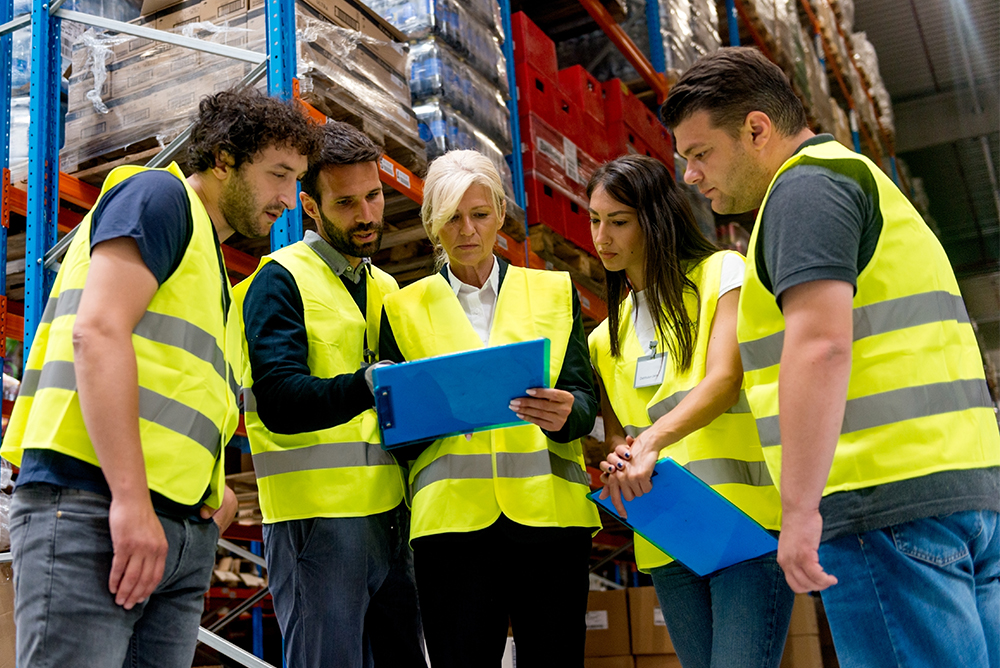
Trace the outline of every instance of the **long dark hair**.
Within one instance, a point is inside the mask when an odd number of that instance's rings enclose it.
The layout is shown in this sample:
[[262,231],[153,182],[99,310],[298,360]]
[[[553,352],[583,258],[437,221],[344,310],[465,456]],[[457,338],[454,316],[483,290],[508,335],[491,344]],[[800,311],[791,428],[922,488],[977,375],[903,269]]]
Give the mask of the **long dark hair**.
[[[645,245],[644,278],[645,292],[657,332],[673,359],[678,370],[685,371],[691,367],[698,324],[690,318],[684,303],[684,291],[690,291],[700,300],[698,288],[686,275],[686,271],[718,250],[716,246],[704,236],[696,222],[689,204],[674,181],[673,175],[660,161],[643,155],[626,155],[603,165],[594,172],[587,186],[588,199],[599,186],[617,201],[635,209]],[[626,295],[628,283],[624,270],[615,272],[605,270],[606,277],[611,351],[613,357],[621,357],[620,326],[620,306]]]

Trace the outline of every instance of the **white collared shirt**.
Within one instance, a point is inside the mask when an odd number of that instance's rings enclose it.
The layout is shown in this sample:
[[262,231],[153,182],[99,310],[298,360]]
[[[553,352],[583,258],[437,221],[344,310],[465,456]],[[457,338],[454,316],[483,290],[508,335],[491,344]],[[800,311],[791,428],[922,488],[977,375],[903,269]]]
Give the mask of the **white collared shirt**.
[[499,264],[494,256],[491,272],[483,287],[479,288],[465,283],[455,276],[449,265],[448,272],[451,286],[472,326],[484,344],[488,345],[499,288]]

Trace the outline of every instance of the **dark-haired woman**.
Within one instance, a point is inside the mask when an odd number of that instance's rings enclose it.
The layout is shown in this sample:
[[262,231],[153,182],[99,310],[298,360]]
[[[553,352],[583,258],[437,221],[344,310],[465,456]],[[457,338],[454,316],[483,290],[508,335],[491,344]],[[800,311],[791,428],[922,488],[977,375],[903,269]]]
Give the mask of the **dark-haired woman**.
[[[598,168],[588,185],[593,240],[606,270],[609,316],[590,336],[591,357],[601,384],[606,440],[614,448],[602,466],[606,489],[621,512],[621,497],[630,500],[652,489],[651,473],[657,459],[669,455],[771,531],[780,525],[780,500],[766,468],[753,417],[741,395],[742,371],[736,335],[736,316],[744,262],[739,253],[720,251],[703,236],[670,173],[661,162],[642,156],[625,156]],[[684,668],[769,668],[779,666],[794,599],[773,553],[700,577],[636,536],[636,556],[639,567],[652,575],[665,621]]]

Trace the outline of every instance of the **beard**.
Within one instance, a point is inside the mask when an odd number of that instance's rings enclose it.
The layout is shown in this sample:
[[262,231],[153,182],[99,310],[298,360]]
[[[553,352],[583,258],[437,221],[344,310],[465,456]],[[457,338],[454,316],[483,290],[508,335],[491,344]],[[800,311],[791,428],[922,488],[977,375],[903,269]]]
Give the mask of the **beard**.
[[[320,210],[320,215],[323,228],[331,246],[347,257],[360,258],[369,257],[378,252],[382,240],[384,228],[384,221],[361,223],[356,224],[347,230],[342,230]],[[376,230],[376,237],[373,241],[363,244],[353,242],[353,234],[360,232],[366,232]]]
[[743,147],[738,145],[738,151],[734,157],[733,163],[724,181],[728,192],[718,199],[716,212],[722,214],[740,214],[759,208],[770,184],[771,178],[767,170],[760,166]]
[[[223,186],[220,196],[219,207],[227,223],[233,230],[247,238],[260,238],[268,235],[271,226],[260,223],[260,216],[265,210],[259,205],[256,197],[249,184],[244,177],[241,170],[237,169],[233,177]],[[266,210],[279,214],[284,211],[284,207],[274,206]]]

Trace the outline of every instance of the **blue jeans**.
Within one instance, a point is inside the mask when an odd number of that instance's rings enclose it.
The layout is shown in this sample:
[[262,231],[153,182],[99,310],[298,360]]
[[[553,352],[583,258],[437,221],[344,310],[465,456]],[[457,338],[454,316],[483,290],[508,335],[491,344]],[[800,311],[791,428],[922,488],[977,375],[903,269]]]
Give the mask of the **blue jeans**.
[[374,665],[404,668],[426,668],[423,652],[423,639],[413,573],[412,553],[408,545],[409,511],[402,504],[395,509],[367,517],[319,518],[264,524],[263,535],[269,582],[275,611],[285,642],[285,661],[290,668],[370,668]]
[[728,567],[702,578],[676,562],[653,569],[651,574],[666,625],[677,654],[685,668],[777,668],[780,664],[789,625],[794,597],[776,560],[775,552]]
[[113,550],[108,521],[110,499],[98,494],[45,484],[35,484],[15,490],[10,514],[14,577],[18,668],[137,667],[190,668],[194,656],[198,630],[213,567],[219,529],[214,522],[195,522],[159,516],[169,547],[162,581],[151,596],[128,611],[116,604],[108,586]]
[[833,539],[819,545],[819,558],[825,570],[838,578],[839,582],[821,593],[841,668],[905,666],[909,668],[952,666],[967,668],[1000,668],[1000,515],[991,511],[967,511],[944,516],[926,518],[870,532]]

